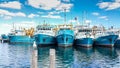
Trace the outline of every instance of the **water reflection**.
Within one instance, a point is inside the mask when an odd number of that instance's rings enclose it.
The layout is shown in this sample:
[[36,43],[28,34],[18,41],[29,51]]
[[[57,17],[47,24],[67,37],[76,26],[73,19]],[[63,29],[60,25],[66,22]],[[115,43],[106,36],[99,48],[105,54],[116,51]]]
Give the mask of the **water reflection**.
[[6,43],[7,44],[3,43],[5,44],[0,44],[0,68],[24,68],[22,67],[27,68],[31,67],[30,66],[30,61],[31,49],[31,45],[17,45],[19,44],[13,45],[9,45]]
[[60,47],[59,47],[55,50],[57,50],[56,54],[57,68],[71,68],[74,60],[73,54],[74,52],[73,53],[73,48],[71,47],[66,48]]
[[110,48],[100,47],[96,47],[96,49],[101,55],[101,56],[106,58],[107,57],[113,59],[117,57],[117,56],[115,48]]
[[93,61],[94,56],[93,53],[94,55],[93,51],[94,52],[93,48],[86,48],[80,47],[76,47],[75,50],[74,55],[75,53],[75,58],[73,59],[75,59],[74,63],[73,68],[89,68]]
[[116,52],[115,48],[107,48],[101,47],[97,47],[96,50],[96,59],[98,60],[95,60],[99,63],[102,63],[98,65],[100,65],[100,67],[108,68],[115,67],[117,62],[118,62],[118,54]]
[[38,68],[44,68],[42,67],[47,68],[49,67],[49,51],[51,47],[38,47]]
[[[56,68],[116,68],[120,67],[120,48],[107,48],[101,47],[89,48],[75,47],[77,48],[71,47],[67,48],[57,47],[49,46],[51,47],[38,47],[37,52],[38,50],[38,61],[37,59],[38,64],[38,68],[49,68],[49,51],[52,47],[53,48],[56,50]],[[32,45],[25,45],[21,44],[23,45],[18,44],[16,45],[4,43],[5,44],[0,44],[0,68],[30,68],[31,64],[30,61],[31,63],[31,55],[34,56],[32,53],[33,47]]]
[[81,53],[84,54],[84,55],[89,57],[93,54],[94,50],[93,48],[89,48],[79,47],[75,47],[75,49],[76,51]]

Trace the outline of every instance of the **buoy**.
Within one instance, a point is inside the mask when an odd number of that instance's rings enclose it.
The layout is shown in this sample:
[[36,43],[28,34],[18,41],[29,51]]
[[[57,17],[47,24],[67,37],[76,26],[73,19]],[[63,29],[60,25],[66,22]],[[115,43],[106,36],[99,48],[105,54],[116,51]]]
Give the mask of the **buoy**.
[[33,47],[33,48],[37,48],[36,42],[34,40]]

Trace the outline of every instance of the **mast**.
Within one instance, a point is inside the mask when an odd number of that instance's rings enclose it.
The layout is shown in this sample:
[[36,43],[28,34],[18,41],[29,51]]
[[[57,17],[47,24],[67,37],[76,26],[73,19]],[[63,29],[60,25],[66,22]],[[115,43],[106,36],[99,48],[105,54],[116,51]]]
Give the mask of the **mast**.
[[79,25],[78,18],[79,17],[75,17],[75,19],[73,20],[75,20],[77,24],[75,25],[78,26]]
[[15,23],[13,23],[13,30],[16,30],[15,25]]
[[66,8],[64,8],[64,22],[66,26]]
[[86,11],[84,11],[83,14],[83,24],[87,23],[86,22]]

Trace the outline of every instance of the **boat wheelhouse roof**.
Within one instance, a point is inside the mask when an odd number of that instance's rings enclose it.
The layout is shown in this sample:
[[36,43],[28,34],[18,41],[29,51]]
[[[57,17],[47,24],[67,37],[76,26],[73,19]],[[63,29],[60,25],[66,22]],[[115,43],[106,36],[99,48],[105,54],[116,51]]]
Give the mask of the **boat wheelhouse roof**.
[[80,32],[92,32],[92,29],[79,29],[81,30],[77,30]]
[[35,28],[38,30],[50,30],[56,26],[50,25],[45,24],[43,25],[39,25]]

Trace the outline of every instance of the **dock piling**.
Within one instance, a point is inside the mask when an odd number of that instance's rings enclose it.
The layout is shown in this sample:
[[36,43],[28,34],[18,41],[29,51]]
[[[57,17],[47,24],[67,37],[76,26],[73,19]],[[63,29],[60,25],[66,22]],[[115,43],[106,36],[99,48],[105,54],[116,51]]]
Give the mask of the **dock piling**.
[[50,49],[50,68],[55,68],[55,49]]
[[34,42],[33,46],[32,55],[31,68],[38,68],[38,64],[37,59],[38,61],[38,55],[37,46],[35,42]]
[[4,43],[4,40],[2,38],[1,42]]

